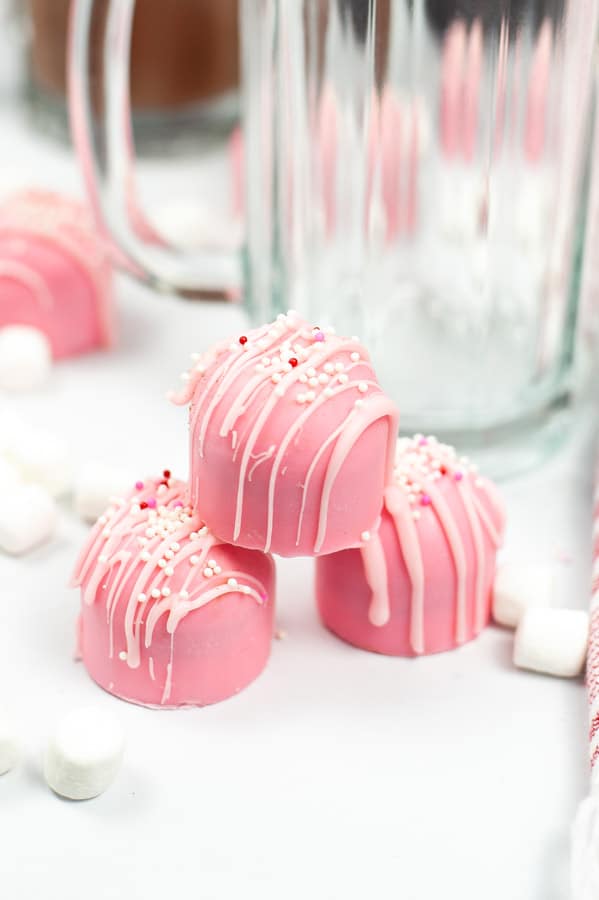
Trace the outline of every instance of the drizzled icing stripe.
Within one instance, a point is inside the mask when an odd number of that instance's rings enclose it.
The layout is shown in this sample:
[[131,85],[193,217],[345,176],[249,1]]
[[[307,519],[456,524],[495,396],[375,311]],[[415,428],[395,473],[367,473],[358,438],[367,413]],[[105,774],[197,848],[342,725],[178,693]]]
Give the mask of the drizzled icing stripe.
[[[475,605],[474,632],[478,634],[484,625],[486,601],[485,592],[488,570],[483,533],[484,529],[494,549],[500,545],[504,519],[502,505],[492,485],[474,477],[475,469],[464,459],[458,460],[453,449],[434,440],[417,435],[413,440],[399,442],[394,481],[385,491],[384,505],[393,522],[411,586],[410,609],[410,646],[417,655],[425,652],[425,616],[424,601],[425,579],[423,552],[417,523],[426,507],[435,515],[447,541],[456,575],[456,619],[455,644],[463,643],[468,637],[467,612],[467,589],[468,567],[465,544],[451,507],[437,486],[437,481],[445,477],[453,480],[456,495],[464,510],[474,552]],[[365,576],[372,594],[368,616],[371,623],[379,626],[387,624],[390,618],[390,605],[387,566],[379,535],[368,536],[361,550]],[[477,492],[477,488],[483,489],[497,524],[496,526]]]
[[[154,632],[159,619],[166,615],[166,632],[171,635],[170,661],[166,668],[162,704],[170,697],[174,659],[174,641],[176,630],[189,613],[228,594],[242,594],[260,605],[268,601],[264,585],[251,575],[235,570],[223,571],[211,557],[220,543],[185,502],[186,484],[170,479],[170,472],[161,481],[150,481],[145,485],[138,483],[136,492],[126,499],[117,499],[95,525],[75,567],[73,585],[82,587],[83,602],[90,606],[100,598],[100,586],[112,575],[112,581],[104,599],[109,636],[109,657],[113,659],[115,652],[114,622],[117,609],[125,603],[122,640],[127,648],[118,655],[130,668],[135,669],[142,665],[141,648],[151,649]],[[185,565],[185,577],[177,590],[170,590],[170,579]],[[153,657],[148,655],[147,663],[151,680],[156,679]]]
[[6,260],[0,260],[0,279],[12,280],[23,286],[40,307],[46,311],[51,312],[55,304],[54,298],[44,278],[31,265],[15,260]]

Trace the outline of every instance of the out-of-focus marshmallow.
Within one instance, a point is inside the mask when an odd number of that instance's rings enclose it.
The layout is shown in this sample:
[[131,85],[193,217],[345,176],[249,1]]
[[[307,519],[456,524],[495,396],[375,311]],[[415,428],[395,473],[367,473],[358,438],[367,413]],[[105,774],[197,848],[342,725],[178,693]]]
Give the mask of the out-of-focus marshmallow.
[[552,601],[554,580],[551,566],[507,563],[500,567],[496,575],[493,594],[493,619],[498,623],[505,626],[515,628],[518,624],[525,610],[534,607],[549,607]]
[[124,736],[120,725],[114,717],[101,709],[86,707],[72,711],[59,722],[48,744],[44,764],[44,775],[47,783],[54,792],[64,797],[75,800],[90,799],[104,792],[114,780],[121,764],[124,748]]
[[20,474],[14,465],[0,456],[0,496],[3,491],[12,489],[20,483],[21,479]]
[[20,422],[15,421],[2,437],[2,452],[5,459],[17,467],[25,481],[33,482],[43,487],[54,496],[59,496],[69,489],[72,477],[72,473],[67,443],[60,437],[52,432]]
[[98,461],[90,461],[82,466],[76,474],[74,489],[74,510],[86,521],[93,522],[104,512],[109,505],[111,496],[121,496],[127,493],[131,488],[133,481],[130,474],[117,467]]
[[53,499],[45,490],[37,485],[17,485],[2,492],[0,499],[0,549],[14,555],[23,554],[51,538],[55,532],[57,524],[57,510]]
[[11,770],[17,764],[20,754],[19,744],[15,726],[7,714],[0,710],[0,776]]
[[588,638],[589,619],[587,612],[579,610],[530,608],[525,611],[516,630],[514,649],[514,663],[518,667],[561,677],[576,677],[581,673],[585,663]]
[[51,370],[52,362],[51,348],[48,339],[39,329],[24,325],[11,325],[0,329],[0,387],[9,390],[29,390],[39,387],[47,381]]

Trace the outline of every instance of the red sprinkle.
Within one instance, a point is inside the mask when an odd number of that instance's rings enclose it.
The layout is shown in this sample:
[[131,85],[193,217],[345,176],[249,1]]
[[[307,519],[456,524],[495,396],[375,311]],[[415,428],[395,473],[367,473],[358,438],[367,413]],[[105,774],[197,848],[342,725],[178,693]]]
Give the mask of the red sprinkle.
[[442,475],[443,475],[447,474],[447,470],[446,466],[442,465],[439,470],[441,474]]
[[294,357],[290,357],[288,361],[289,363],[292,367],[296,367],[298,364],[298,359]]
[[239,342],[241,345],[245,345],[246,344],[248,339],[247,336],[243,335],[239,337]]
[[170,479],[171,477],[171,471],[167,469],[166,468],[163,472],[163,475],[165,479]]
[[149,508],[148,507],[148,503],[144,501],[143,500],[140,504],[140,508],[143,509]]

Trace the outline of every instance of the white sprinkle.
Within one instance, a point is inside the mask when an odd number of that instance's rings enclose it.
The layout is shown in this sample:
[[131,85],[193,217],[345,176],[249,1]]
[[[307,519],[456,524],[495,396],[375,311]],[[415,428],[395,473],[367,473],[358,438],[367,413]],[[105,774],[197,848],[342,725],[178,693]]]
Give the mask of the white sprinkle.
[[236,579],[234,578],[229,578],[227,582],[228,586],[231,587],[236,587],[237,585],[238,584]]
[[214,568],[217,564],[215,560],[213,559],[209,559],[211,560],[208,560],[207,564],[210,568]]
[[103,515],[98,518],[98,523],[104,525],[106,524],[108,520],[106,516],[104,515]]
[[147,595],[143,592],[139,594],[138,595],[137,599],[139,603],[142,603],[146,601],[147,599]]
[[274,373],[271,377],[271,379],[272,383],[277,384],[281,381],[281,375],[278,373]]
[[199,561],[199,557],[196,555],[192,555],[189,561],[191,565],[196,565]]
[[280,386],[279,386],[275,388],[274,393],[276,395],[280,397],[284,396],[285,392],[285,391],[284,387]]
[[307,375],[303,373],[302,373],[298,376],[298,380],[302,383],[307,383],[308,379]]
[[174,573],[174,569],[170,566],[166,566],[168,567],[165,567],[164,572],[167,577],[171,577]]
[[363,406],[363,401],[360,399],[358,399],[354,402],[354,406],[358,408],[362,408]]
[[325,396],[329,397],[333,396],[334,390],[330,387],[326,387],[323,392]]
[[343,363],[338,361],[335,365],[335,371],[338,373],[343,372],[345,367]]
[[149,552],[144,550],[140,554],[140,559],[145,562],[149,561],[151,557],[150,553]]
[[285,323],[287,318],[285,314],[283,313],[281,313],[277,315],[277,321]]
[[163,587],[161,592],[163,597],[167,597],[170,596],[171,592],[170,588],[166,587]]
[[360,359],[360,355],[359,353],[354,351],[350,354],[350,358],[353,363],[358,362]]
[[222,570],[223,569],[219,566],[217,565],[213,567],[214,574],[218,575],[221,574]]
[[180,546],[178,542],[173,542],[172,544],[171,542],[170,548],[173,552],[177,552],[180,550]]
[[161,593],[159,589],[155,588],[151,590],[151,594],[152,598],[157,599],[161,596]]
[[414,520],[416,520],[420,519],[421,515],[421,514],[419,510],[415,510],[412,512],[412,516]]
[[358,386],[358,390],[362,393],[366,393],[368,390],[368,386],[366,382],[359,382]]
[[204,525],[198,531],[198,535],[201,536],[205,536],[208,532],[208,527]]
[[270,366],[271,362],[270,358],[265,356],[265,357],[262,358],[262,364],[265,368],[266,367]]
[[296,401],[300,404],[304,404],[306,401],[306,395],[302,393],[301,393],[296,396]]
[[340,373],[338,377],[339,384],[343,384],[347,383],[348,379],[348,375],[344,373]]
[[179,595],[180,599],[185,600],[189,598],[189,594],[187,590],[184,589],[179,592]]
[[169,560],[173,560],[174,555],[173,551],[169,549],[170,550],[165,551],[164,555],[165,559]]
[[319,381],[317,377],[314,376],[309,379],[308,384],[312,387],[317,387],[319,383]]
[[212,569],[207,566],[203,571],[204,576],[206,577],[210,577],[214,574]]
[[254,368],[257,373],[260,373],[264,371],[264,367],[261,365],[263,364],[257,363]]
[[306,375],[307,373],[308,377],[314,377],[316,374],[316,369],[315,371],[314,367],[309,367],[307,370]]
[[365,542],[369,541],[371,537],[371,535],[369,531],[363,531],[361,535],[361,540]]
[[309,390],[305,395],[305,398],[306,402],[310,403],[311,402],[315,399],[315,395],[314,391]]
[[199,364],[195,367],[195,371],[199,374],[204,374],[206,370],[204,365],[200,364]]
[[327,374],[323,373],[318,376],[318,384],[319,382],[322,386],[323,385],[327,384],[329,380],[329,376]]
[[159,559],[157,565],[162,569],[166,567],[166,560],[162,559]]
[[190,353],[190,357],[193,362],[197,362],[201,359],[201,354],[196,352]]
[[105,563],[108,561],[108,557],[105,555],[101,554],[100,556],[99,554],[98,561],[101,563]]
[[127,660],[127,652],[125,651],[120,651],[119,655],[119,659],[123,661]]
[[247,586],[244,585],[240,587],[240,592],[244,593],[245,594],[249,594],[251,591],[251,589]]
[[331,363],[326,363],[324,366],[324,372],[330,375],[334,373],[335,371],[335,366]]
[[146,537],[149,538],[154,538],[156,533],[154,529],[150,528],[148,528],[145,533]]
[[229,346],[229,350],[233,352],[240,349],[240,345],[237,343],[232,342]]

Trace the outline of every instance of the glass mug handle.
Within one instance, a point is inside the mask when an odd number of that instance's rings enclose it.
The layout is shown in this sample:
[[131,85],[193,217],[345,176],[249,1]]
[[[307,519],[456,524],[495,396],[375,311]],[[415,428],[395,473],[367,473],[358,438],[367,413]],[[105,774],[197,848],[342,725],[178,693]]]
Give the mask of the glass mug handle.
[[242,268],[240,254],[230,249],[184,252],[171,246],[153,231],[136,204],[134,183],[134,155],[129,92],[129,64],[133,15],[135,0],[108,0],[103,52],[104,101],[100,115],[100,128],[95,127],[92,97],[91,49],[93,12],[104,0],[72,0],[68,47],[69,108],[72,135],[90,202],[97,222],[107,236],[116,263],[152,287],[185,296],[212,299],[231,299],[240,295]]

